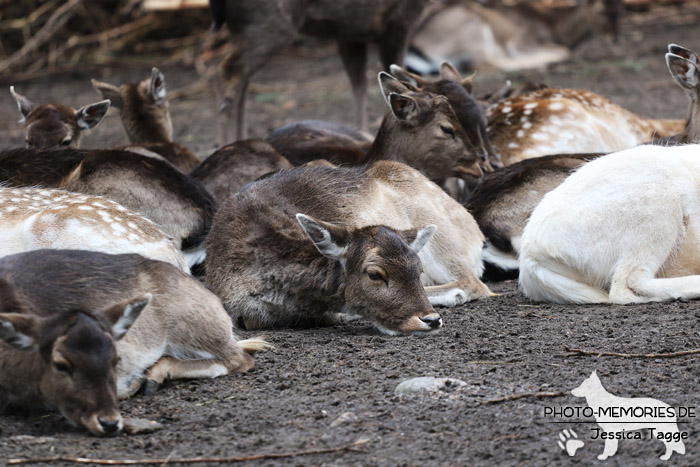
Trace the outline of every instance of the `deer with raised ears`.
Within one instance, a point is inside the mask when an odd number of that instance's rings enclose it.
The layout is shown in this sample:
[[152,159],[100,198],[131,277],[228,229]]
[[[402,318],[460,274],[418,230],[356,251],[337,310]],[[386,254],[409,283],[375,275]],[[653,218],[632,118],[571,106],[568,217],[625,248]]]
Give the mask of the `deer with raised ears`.
[[[132,254],[117,255],[75,250],[42,250],[3,258],[0,262],[0,296],[3,306],[0,318],[0,369],[0,403],[33,396],[41,390],[43,397],[58,406],[69,419],[82,423],[98,434],[100,424],[106,432],[114,433],[121,428],[121,421],[116,410],[116,399],[130,397],[143,387],[145,394],[152,394],[166,379],[211,378],[250,370],[254,365],[253,353],[271,348],[263,339],[255,338],[238,341],[232,331],[232,321],[217,298],[198,281],[168,264]],[[73,413],[95,407],[86,416],[76,417]]]
[[700,142],[700,101],[697,94],[700,90],[700,58],[696,53],[675,44],[669,44],[668,49],[669,52],[665,55],[667,65],[673,79],[687,92],[690,102],[686,124],[684,130],[679,134],[673,137],[671,141],[679,143],[696,143]]
[[418,171],[398,162],[381,161],[369,166],[354,168],[310,167],[287,170],[245,186],[219,210],[207,240],[207,282],[241,324],[250,328],[335,323],[354,315],[363,317],[387,334],[431,333],[441,327],[441,318],[430,305],[453,306],[489,296],[489,290],[478,278],[482,270],[480,255],[484,238],[469,213]]
[[487,132],[488,123],[484,109],[479,101],[472,95],[473,81],[477,72],[463,78],[457,69],[450,62],[443,61],[440,67],[439,81],[429,81],[416,74],[411,73],[397,65],[391,65],[391,71],[399,79],[415,83],[420,91],[446,96],[464,130],[469,144],[476,151],[482,161],[494,167],[501,167],[502,163],[498,154],[491,145]]
[[154,152],[167,160],[184,172],[188,172],[198,165],[200,160],[194,153],[185,147],[173,142],[172,138],[173,130],[164,74],[154,67],[150,77],[138,82],[122,84],[119,87],[93,79],[92,84],[96,91],[104,98],[110,100],[112,106],[119,110],[122,123],[131,144],[121,148],[144,154],[145,150]]
[[216,202],[203,186],[182,173],[165,161],[143,156],[126,151],[108,150],[78,150],[72,149],[52,150],[15,149],[0,151],[0,182],[14,186],[41,186],[107,197],[121,204],[132,211],[141,213],[154,222],[184,250],[191,266],[203,261],[203,241],[210,226],[216,209]]
[[0,192],[0,234],[3,239],[0,249],[0,257],[43,248],[66,249],[81,249],[111,253],[137,253],[146,257],[167,262],[186,272],[189,268],[179,248],[151,221],[106,198],[50,189],[1,187]]
[[80,142],[82,131],[92,128],[100,122],[109,108],[110,100],[105,100],[76,109],[64,105],[54,104],[35,105],[28,99],[14,90],[14,86],[10,86],[10,91],[18,106],[21,117],[18,123],[24,123],[26,128],[26,136],[25,140],[26,146],[31,148],[78,147]]
[[506,166],[525,159],[554,154],[565,154],[611,152],[649,142],[656,137],[668,137],[679,133],[683,130],[684,120],[649,119],[635,114],[590,91],[547,88],[513,98],[508,98],[498,102],[487,110],[488,120],[488,134],[495,149],[500,153],[503,162]]
[[[35,295],[24,295],[25,290],[18,289],[13,279],[27,274],[26,267],[35,267],[36,263],[22,262],[23,254],[0,259],[0,398],[0,413],[7,405],[34,408],[45,406],[56,408],[73,424],[84,427],[97,436],[114,435],[123,428],[123,419],[118,409],[116,367],[119,358],[115,343],[122,337],[152,298],[149,294],[121,303],[112,302],[107,305],[90,303],[84,308],[65,304],[64,297],[51,295],[58,300],[45,306],[35,306]],[[52,294],[45,283],[34,284],[40,294]],[[56,270],[43,271],[51,282]],[[31,254],[31,258],[41,263],[44,258]]]
[[337,39],[339,52],[352,86],[360,129],[367,130],[367,119],[365,101],[367,84],[366,71],[368,43],[377,43],[381,60],[386,71],[392,63],[402,63],[409,36],[415,23],[429,2],[425,0],[241,0],[210,0],[216,26],[227,23],[235,49],[221,64],[222,71],[221,75],[223,100],[222,109],[225,113],[228,121],[222,123],[223,143],[228,142],[228,129],[232,123],[236,133],[236,139],[244,139],[247,135],[245,123],[245,99],[250,80],[272,57],[291,43],[297,33]]

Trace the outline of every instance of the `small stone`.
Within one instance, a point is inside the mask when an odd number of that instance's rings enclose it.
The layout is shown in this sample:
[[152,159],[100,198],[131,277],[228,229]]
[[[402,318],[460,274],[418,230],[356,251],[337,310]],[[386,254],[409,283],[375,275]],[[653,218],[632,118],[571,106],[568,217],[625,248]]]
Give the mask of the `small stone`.
[[126,434],[135,435],[152,433],[160,430],[164,427],[158,422],[145,419],[137,418],[124,418],[123,430]]
[[358,420],[358,417],[352,412],[344,412],[336,419],[331,423],[330,427],[333,428],[338,426],[346,422],[353,422]]
[[424,392],[433,392],[441,390],[443,391],[450,392],[454,391],[468,384],[458,379],[450,378],[418,377],[402,381],[395,389],[394,394],[406,394]]

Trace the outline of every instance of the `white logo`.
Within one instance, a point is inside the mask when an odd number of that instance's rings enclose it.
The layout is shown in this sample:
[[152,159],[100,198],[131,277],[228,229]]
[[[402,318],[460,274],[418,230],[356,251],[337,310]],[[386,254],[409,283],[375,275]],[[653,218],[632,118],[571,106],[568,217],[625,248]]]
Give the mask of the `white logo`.
[[[687,433],[681,433],[678,428],[675,409],[668,404],[652,398],[629,398],[619,397],[607,392],[601,383],[595,370],[590,377],[585,380],[576,388],[571,391],[574,396],[585,398],[600,428],[593,440],[599,437],[605,440],[604,452],[597,459],[604,460],[616,453],[619,439],[642,439],[639,430],[649,429],[652,439],[658,439],[664,443],[666,450],[660,459],[668,460],[674,452],[685,455],[685,446],[682,439],[687,439]],[[568,444],[564,444],[570,456],[576,450],[569,451]],[[575,441],[567,437],[568,443]]]
[[561,449],[566,451],[569,456],[574,456],[578,449],[584,446],[584,442],[578,438],[578,436],[574,430],[570,430],[564,429],[559,435],[560,441],[558,441],[558,444]]

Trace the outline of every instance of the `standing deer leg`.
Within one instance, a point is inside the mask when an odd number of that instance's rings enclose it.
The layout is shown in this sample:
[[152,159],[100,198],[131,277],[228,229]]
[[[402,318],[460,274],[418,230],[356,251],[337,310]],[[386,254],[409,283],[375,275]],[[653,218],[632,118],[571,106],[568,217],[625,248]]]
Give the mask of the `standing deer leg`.
[[363,42],[338,42],[338,48],[342,61],[351,83],[355,100],[357,118],[359,127],[363,131],[367,131],[366,91],[367,87],[366,67],[367,59],[367,44]]

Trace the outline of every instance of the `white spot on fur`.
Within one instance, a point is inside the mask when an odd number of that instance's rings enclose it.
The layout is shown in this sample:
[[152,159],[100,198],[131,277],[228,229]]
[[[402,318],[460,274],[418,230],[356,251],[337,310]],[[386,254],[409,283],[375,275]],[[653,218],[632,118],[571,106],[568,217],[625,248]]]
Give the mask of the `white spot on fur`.
[[502,113],[506,114],[510,112],[511,112],[512,108],[507,106],[505,107],[503,107],[501,111],[502,111]]
[[564,107],[563,103],[559,102],[555,102],[549,105],[549,109],[554,110],[560,110],[564,108]]
[[525,136],[525,132],[522,130],[518,130],[516,134],[517,137],[520,138],[524,137]]
[[544,141],[549,140],[549,136],[539,132],[536,132],[531,135],[532,139],[539,141]]
[[520,118],[521,123],[522,122],[526,122],[528,121],[528,117],[524,116]]
[[530,122],[525,122],[522,127],[524,129],[528,129],[532,127],[532,123]]
[[537,107],[538,105],[538,103],[534,102],[533,103],[529,103],[524,106],[525,109],[533,109]]
[[77,207],[77,209],[82,210],[91,210],[95,209],[91,206],[87,205],[81,205]]
[[112,229],[116,232],[122,233],[126,233],[127,231],[125,227],[120,224],[115,222],[111,224]]
[[532,114],[533,111],[530,109],[523,111],[524,115],[528,116]]
[[518,144],[513,142],[510,142],[508,145],[509,148],[517,148],[518,146]]

